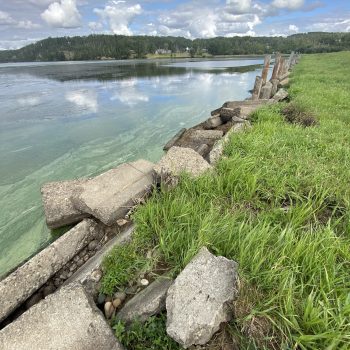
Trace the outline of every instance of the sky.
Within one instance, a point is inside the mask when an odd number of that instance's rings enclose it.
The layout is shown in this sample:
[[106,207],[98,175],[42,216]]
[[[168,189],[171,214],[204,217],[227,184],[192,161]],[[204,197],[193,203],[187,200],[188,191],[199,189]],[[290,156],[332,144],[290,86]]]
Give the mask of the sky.
[[127,0],[123,1],[117,0],[0,0],[0,49],[15,49],[48,37],[87,35],[94,33],[133,35],[164,35],[181,36],[189,38],[206,38],[218,36],[266,36],[289,35],[297,33],[314,31],[337,32],[350,32],[350,0]]

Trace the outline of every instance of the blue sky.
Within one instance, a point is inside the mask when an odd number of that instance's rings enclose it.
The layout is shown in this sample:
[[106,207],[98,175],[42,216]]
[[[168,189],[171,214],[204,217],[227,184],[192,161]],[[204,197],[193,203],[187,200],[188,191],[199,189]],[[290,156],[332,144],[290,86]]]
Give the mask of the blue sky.
[[0,0],[0,49],[18,48],[32,42],[51,36],[61,36],[88,35],[92,33],[102,33],[132,35],[167,35],[182,36],[190,38],[204,38],[218,36],[232,36],[237,35],[266,36],[287,35],[303,32],[318,31],[337,31],[350,32],[350,0],[126,0],[122,1],[118,0]]

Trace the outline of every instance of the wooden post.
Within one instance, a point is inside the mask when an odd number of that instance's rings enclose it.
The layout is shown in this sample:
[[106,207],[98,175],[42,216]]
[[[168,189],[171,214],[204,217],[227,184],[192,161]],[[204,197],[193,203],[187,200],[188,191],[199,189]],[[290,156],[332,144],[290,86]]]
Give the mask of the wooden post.
[[262,77],[258,76],[257,75],[255,82],[252,94],[252,100],[258,100],[259,98],[262,86]]
[[262,73],[262,83],[264,86],[267,80],[268,73],[270,65],[271,57],[270,55],[266,55],[264,61],[264,65]]
[[277,79],[281,79],[280,78],[283,74],[283,67],[284,69],[285,59],[282,57],[280,57],[278,70],[277,75]]
[[279,67],[281,58],[281,54],[280,53],[276,53],[275,58],[275,62],[274,66],[271,80],[273,79],[277,79],[278,75]]

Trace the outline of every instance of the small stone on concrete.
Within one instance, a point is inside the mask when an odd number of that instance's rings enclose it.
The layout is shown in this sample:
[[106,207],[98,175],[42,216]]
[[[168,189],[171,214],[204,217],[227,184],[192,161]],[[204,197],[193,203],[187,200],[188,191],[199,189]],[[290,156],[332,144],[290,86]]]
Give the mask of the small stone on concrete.
[[167,334],[181,345],[186,348],[192,345],[204,345],[210,340],[214,333],[218,331],[221,323],[229,320],[231,316],[229,305],[234,300],[238,293],[238,288],[237,263],[222,256],[217,257],[210,253],[206,248],[202,248],[200,251],[177,277],[173,285],[169,288],[166,300],[167,318]]

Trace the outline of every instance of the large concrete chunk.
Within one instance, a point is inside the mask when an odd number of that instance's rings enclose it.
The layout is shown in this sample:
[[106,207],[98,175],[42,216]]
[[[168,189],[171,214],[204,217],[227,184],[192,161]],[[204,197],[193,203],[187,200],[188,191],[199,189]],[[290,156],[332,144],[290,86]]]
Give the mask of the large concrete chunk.
[[287,91],[284,89],[282,88],[278,90],[278,91],[273,97],[274,100],[280,102],[278,101],[282,101],[286,99],[287,99],[288,95],[289,95]]
[[30,309],[15,321],[0,331],[0,350],[122,350],[122,347],[114,336],[112,331],[106,322],[101,313],[96,307],[93,302],[86,294],[82,286],[78,284],[72,284],[61,289]]
[[267,82],[261,89],[260,99],[270,99],[273,87],[273,86],[271,82]]
[[166,300],[167,318],[167,334],[186,348],[195,344],[202,345],[207,343],[211,338],[214,333],[218,331],[221,323],[229,320],[231,315],[229,311],[228,304],[234,300],[237,294],[237,265],[234,261],[226,259],[225,257],[217,257],[210,253],[206,248],[202,248],[198,254],[177,277],[173,285],[169,288]]
[[52,229],[76,223],[89,216],[89,214],[81,212],[74,207],[71,201],[71,197],[76,187],[84,183],[87,180],[74,180],[70,181],[64,181],[48,183],[42,186],[41,190],[43,203],[47,226]]
[[192,139],[192,140],[204,142],[206,141],[215,140],[213,141],[220,139],[222,136],[223,138],[223,131],[219,130],[191,130],[191,132],[190,136]]
[[239,107],[232,108],[224,107],[221,110],[220,115],[221,119],[225,122],[227,122],[231,120],[235,117],[239,117],[241,113],[241,108]]
[[186,128],[182,128],[173,138],[171,138],[163,148],[164,151],[167,151],[176,144],[176,143],[183,135],[186,131],[187,130]]
[[211,168],[208,162],[203,159],[197,152],[192,149],[173,146],[168,152],[157,164],[154,169],[160,178],[167,175],[178,176],[181,172],[186,172],[194,176],[198,176]]
[[162,311],[165,307],[165,301],[167,292],[169,288],[173,282],[171,279],[163,278],[159,278],[155,281],[125,304],[125,305],[116,316],[119,319],[127,323],[129,323],[135,320],[142,322],[146,321],[149,317],[157,314]]
[[217,114],[207,119],[204,124],[204,128],[207,129],[213,129],[223,124],[223,122],[220,116],[220,114]]
[[246,120],[248,116],[259,108],[268,103],[270,103],[269,100],[249,100],[247,101],[229,101],[224,103],[223,107],[225,107],[233,109],[239,107],[240,107],[241,110],[240,117]]
[[6,278],[0,282],[0,322],[42,286],[52,276],[58,271],[94,238],[100,237],[101,233],[99,225],[90,219],[86,219],[80,223],[55,241],[51,245],[44,249]]
[[135,205],[135,201],[143,197],[146,193],[150,191],[154,182],[153,170],[154,164],[144,160],[140,160],[135,162],[123,164],[81,184],[75,191],[72,197],[72,202],[75,208],[83,212],[88,213],[98,219],[106,225],[110,226],[116,223],[116,221],[122,217]]

